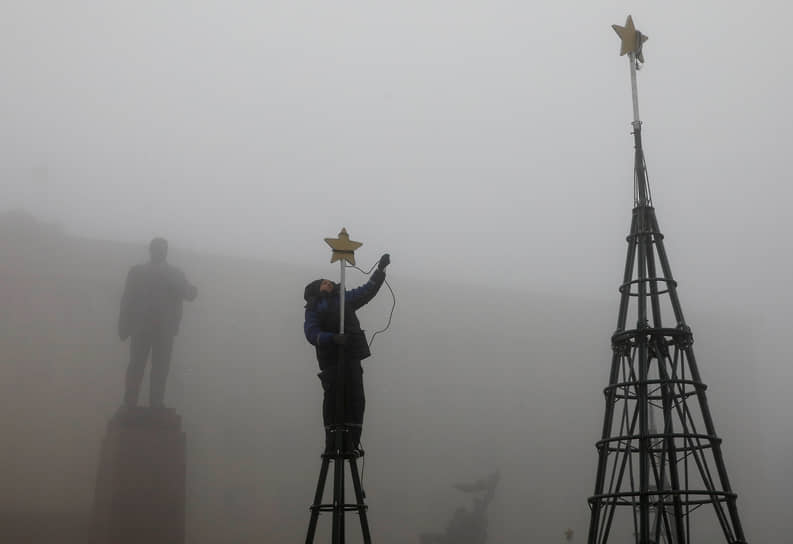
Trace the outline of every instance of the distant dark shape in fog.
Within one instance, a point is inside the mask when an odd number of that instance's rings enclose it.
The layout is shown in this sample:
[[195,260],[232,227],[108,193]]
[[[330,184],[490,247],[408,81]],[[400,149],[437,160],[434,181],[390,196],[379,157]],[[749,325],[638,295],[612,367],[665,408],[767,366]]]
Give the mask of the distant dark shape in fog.
[[124,407],[132,408],[137,405],[140,387],[147,361],[151,355],[150,406],[163,408],[166,382],[170,366],[174,338],[178,332],[182,317],[184,300],[193,301],[197,296],[197,288],[189,282],[183,272],[167,262],[168,245],[166,239],[156,238],[149,243],[150,259],[147,263],[133,266],[128,273],[121,303],[118,325],[118,334],[122,341],[130,338],[130,361],[126,373]]
[[500,471],[495,471],[485,478],[472,483],[454,484],[455,488],[466,493],[472,493],[479,494],[473,498],[473,507],[470,511],[462,507],[456,509],[444,533],[425,533],[419,536],[421,544],[487,544],[487,508],[493,497],[500,478]]

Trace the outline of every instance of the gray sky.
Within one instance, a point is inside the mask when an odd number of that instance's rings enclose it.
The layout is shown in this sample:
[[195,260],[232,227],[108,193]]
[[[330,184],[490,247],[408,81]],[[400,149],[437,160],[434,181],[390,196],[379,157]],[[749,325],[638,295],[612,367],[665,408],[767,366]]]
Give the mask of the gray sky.
[[585,287],[614,288],[620,273],[632,199],[631,107],[627,60],[618,56],[619,40],[610,27],[632,12],[638,28],[650,37],[639,81],[646,150],[655,204],[677,274],[720,274],[740,256],[774,260],[790,244],[783,212],[790,194],[785,157],[793,142],[789,98],[793,93],[793,77],[787,67],[789,5],[782,2],[574,2],[192,2],[109,3],[96,1],[15,3],[0,23],[0,65],[3,77],[0,106],[0,191],[4,207],[21,207],[83,236],[144,241],[159,233],[179,246],[309,263],[326,262],[325,236],[335,235],[342,225],[365,244],[359,258],[367,264],[388,249],[404,272],[424,277],[452,274],[476,283],[498,277],[538,289],[564,276]]

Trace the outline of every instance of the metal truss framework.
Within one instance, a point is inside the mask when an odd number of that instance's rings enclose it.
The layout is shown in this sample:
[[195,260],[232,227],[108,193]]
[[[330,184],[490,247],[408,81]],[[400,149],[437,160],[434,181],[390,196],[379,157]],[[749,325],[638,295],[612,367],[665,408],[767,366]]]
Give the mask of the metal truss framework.
[[[601,440],[597,442],[598,462],[594,494],[589,499],[591,514],[588,544],[606,544],[616,526],[622,532],[631,527],[636,544],[692,544],[692,514],[706,504],[712,510],[726,542],[730,544],[744,544],[745,540],[736,505],[736,495],[731,489],[721,450],[721,440],[716,433],[693,349],[693,334],[685,321],[651,198],[641,141],[641,122],[634,123],[635,156],[634,203],[628,246],[616,331],[612,337],[613,355],[608,385],[605,389],[605,412]],[[664,326],[663,315],[674,317],[674,326]],[[635,320],[635,328],[626,328],[629,317]]]

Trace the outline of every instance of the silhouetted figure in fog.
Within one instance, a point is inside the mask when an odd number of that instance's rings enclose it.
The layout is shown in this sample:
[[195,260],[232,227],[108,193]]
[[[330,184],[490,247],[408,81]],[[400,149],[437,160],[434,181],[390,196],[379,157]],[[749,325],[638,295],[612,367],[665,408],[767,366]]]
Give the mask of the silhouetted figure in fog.
[[425,533],[420,535],[420,544],[485,544],[487,540],[487,508],[492,499],[501,474],[497,470],[486,478],[470,484],[455,484],[454,487],[466,493],[482,493],[482,495],[474,498],[471,512],[461,507],[456,509],[444,533]]
[[[351,451],[358,449],[361,433],[365,404],[361,361],[371,355],[367,340],[355,312],[370,301],[377,293],[385,280],[385,269],[390,263],[390,255],[384,254],[380,259],[377,269],[365,285],[345,292],[345,311],[344,334],[340,334],[340,306],[339,285],[327,279],[318,279],[308,284],[304,290],[305,308],[304,332],[308,341],[315,346],[324,393],[323,406],[323,419],[326,431],[326,452],[333,449],[332,425],[344,423],[349,426],[349,442],[344,448]],[[337,366],[340,345],[344,346],[345,373],[344,382],[344,399],[345,421],[336,421]]]
[[167,241],[161,238],[154,238],[150,244],[150,262],[133,266],[128,273],[121,303],[118,332],[122,341],[130,338],[130,360],[126,375],[124,404],[127,408],[137,406],[139,391],[147,360],[151,352],[150,406],[163,407],[166,380],[169,370],[174,337],[178,332],[182,314],[183,300],[193,301],[197,296],[197,288],[188,282],[182,271],[166,262],[168,246]]

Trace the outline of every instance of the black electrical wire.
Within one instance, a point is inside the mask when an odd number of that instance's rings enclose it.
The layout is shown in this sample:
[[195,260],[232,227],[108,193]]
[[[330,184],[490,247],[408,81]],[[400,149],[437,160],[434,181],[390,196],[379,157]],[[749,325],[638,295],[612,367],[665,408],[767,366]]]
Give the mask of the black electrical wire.
[[[391,294],[392,298],[392,305],[386,326],[382,329],[378,330],[372,334],[372,336],[369,342],[369,346],[370,348],[377,334],[384,332],[390,328],[391,323],[396,304],[396,299],[395,294],[387,279],[383,281],[388,288]],[[349,268],[353,268],[361,272],[365,275],[368,275],[372,272],[379,262],[378,260],[367,272],[355,265],[350,265]]]

